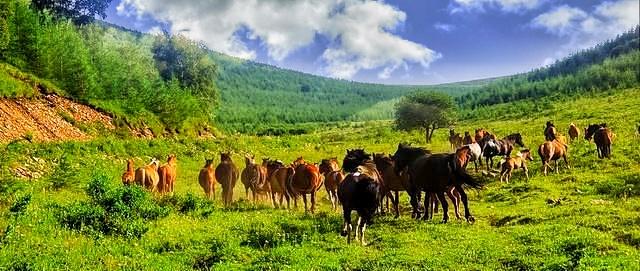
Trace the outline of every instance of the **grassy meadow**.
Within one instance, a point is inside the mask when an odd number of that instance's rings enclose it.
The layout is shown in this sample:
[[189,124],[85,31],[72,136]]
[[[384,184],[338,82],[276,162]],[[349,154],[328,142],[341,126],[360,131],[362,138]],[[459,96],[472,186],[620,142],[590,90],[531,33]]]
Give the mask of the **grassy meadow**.
[[[570,144],[569,160],[572,167],[546,177],[540,174],[541,165],[536,151],[534,162],[529,163],[531,179],[527,182],[520,171],[515,171],[511,184],[500,183],[497,179],[476,175],[486,186],[484,190],[470,191],[470,208],[477,221],[472,225],[456,219],[441,225],[441,213],[435,214],[433,221],[415,221],[410,218],[408,196],[402,194],[402,217],[379,216],[367,231],[368,246],[350,245],[339,234],[342,223],[341,212],[332,212],[323,187],[319,197],[319,210],[313,215],[303,213],[301,200],[297,210],[274,210],[266,200],[256,205],[245,200],[244,189],[239,181],[235,190],[236,203],[229,208],[222,207],[219,184],[215,202],[206,201],[196,178],[205,158],[213,157],[219,162],[218,151],[232,150],[237,167],[244,168],[242,154],[249,151],[257,156],[291,161],[299,156],[315,162],[327,157],[343,157],[346,148],[363,147],[370,152],[394,152],[399,141],[424,145],[422,132],[407,133],[394,131],[391,121],[344,123],[318,129],[312,134],[271,137],[232,135],[217,139],[201,140],[188,139],[124,140],[108,137],[86,142],[66,142],[51,144],[32,144],[25,141],[14,142],[0,147],[0,270],[323,270],[640,270],[640,137],[635,133],[640,117],[640,89],[628,89],[611,94],[554,103],[544,110],[527,112],[524,118],[462,121],[455,126],[458,132],[484,127],[500,136],[521,131],[527,146],[535,150],[543,140],[544,122],[552,120],[564,135],[571,121],[582,129],[588,123],[607,122],[616,134],[612,160],[597,160],[595,145],[582,139]],[[178,154],[178,176],[175,196],[161,198],[139,190],[121,188],[120,178],[128,158],[135,157],[137,167],[145,164],[151,156],[163,159],[170,153]],[[436,131],[434,143],[425,147],[438,152],[449,151],[447,128]],[[107,207],[109,224],[97,229],[85,214],[98,212]],[[17,178],[14,173],[17,167],[42,176],[34,179]]]

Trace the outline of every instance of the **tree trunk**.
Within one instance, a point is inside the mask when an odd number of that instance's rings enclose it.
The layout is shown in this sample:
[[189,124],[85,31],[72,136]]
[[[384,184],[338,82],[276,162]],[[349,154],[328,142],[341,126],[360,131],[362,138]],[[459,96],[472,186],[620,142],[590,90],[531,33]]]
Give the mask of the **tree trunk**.
[[431,129],[429,136],[429,143],[431,143],[431,141],[433,134],[434,133],[436,129],[435,124]]
[[430,143],[431,139],[430,129],[431,128],[427,127],[425,129],[425,137],[426,143]]

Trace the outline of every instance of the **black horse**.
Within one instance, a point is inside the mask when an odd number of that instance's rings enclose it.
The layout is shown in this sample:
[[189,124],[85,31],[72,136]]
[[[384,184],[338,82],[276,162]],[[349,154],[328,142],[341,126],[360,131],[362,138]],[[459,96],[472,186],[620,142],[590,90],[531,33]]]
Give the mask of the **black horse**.
[[354,209],[358,214],[359,218],[356,230],[356,238],[365,246],[364,233],[367,225],[371,225],[373,221],[372,219],[382,200],[382,180],[371,158],[372,157],[360,148],[355,150],[348,150],[343,162],[343,170],[348,173],[338,187],[338,198],[342,204],[343,210],[344,226],[341,235],[347,236],[347,240],[350,244],[352,226],[351,213]]
[[[443,222],[448,222],[448,204],[445,198],[445,193],[449,188],[454,187],[460,194],[461,199],[465,208],[465,217],[468,222],[472,223],[476,220],[469,212],[467,196],[463,188],[463,184],[476,188],[481,188],[482,184],[478,183],[466,172],[465,167],[470,157],[469,148],[465,147],[459,148],[454,154],[429,154],[425,149],[408,146],[400,143],[396,152],[393,156],[398,173],[408,168],[409,180],[409,185],[408,192],[411,198],[414,216],[420,218],[418,201],[421,192],[426,192],[424,202],[424,206],[429,205],[431,193],[435,194],[442,205],[443,211]],[[424,214],[423,219],[429,219],[429,208],[424,208]]]
[[493,166],[493,157],[498,156],[510,156],[514,148],[514,145],[518,145],[521,147],[525,147],[522,137],[520,133],[516,133],[508,136],[500,140],[494,140],[486,137],[482,140],[485,141],[484,146],[482,150],[482,155],[486,158],[487,170],[491,170]]

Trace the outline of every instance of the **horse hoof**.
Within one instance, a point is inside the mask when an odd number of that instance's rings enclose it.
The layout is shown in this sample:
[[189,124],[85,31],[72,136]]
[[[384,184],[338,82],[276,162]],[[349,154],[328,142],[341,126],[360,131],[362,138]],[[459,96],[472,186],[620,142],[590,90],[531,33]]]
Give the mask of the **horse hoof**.
[[471,216],[467,217],[467,222],[471,224],[474,224],[475,222],[475,218],[474,216]]

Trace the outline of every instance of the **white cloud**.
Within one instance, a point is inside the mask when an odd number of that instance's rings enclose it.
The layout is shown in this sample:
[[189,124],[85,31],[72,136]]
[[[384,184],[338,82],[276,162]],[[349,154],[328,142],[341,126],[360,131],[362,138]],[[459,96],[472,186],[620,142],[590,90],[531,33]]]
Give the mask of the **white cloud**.
[[326,66],[323,70],[333,77],[350,78],[363,69],[383,68],[380,78],[388,76],[399,67],[409,62],[418,63],[426,67],[439,55],[423,45],[406,40],[392,32],[407,19],[405,13],[385,3],[361,0],[243,0],[183,1],[161,0],[123,0],[116,10],[122,14],[150,15],[160,21],[170,23],[172,33],[181,32],[193,39],[204,41],[211,49],[242,58],[253,59],[256,55],[256,50],[248,47],[238,33],[245,33],[248,39],[259,40],[267,51],[270,58],[280,62],[294,51],[313,43],[317,34],[329,38],[330,44],[321,57]]
[[438,22],[437,22],[432,26],[437,30],[446,32],[450,32],[456,29],[456,26],[451,24],[442,23]]
[[590,47],[604,40],[613,38],[619,34],[630,29],[640,23],[640,16],[638,12],[640,5],[640,0],[620,0],[604,2],[598,5],[589,13],[581,9],[564,5],[542,14],[532,20],[531,27],[543,29],[549,33],[568,39],[568,43],[557,53],[557,57],[563,56],[573,51]]
[[495,7],[499,8],[503,11],[508,12],[520,12],[526,10],[530,10],[536,8],[546,0],[453,0],[453,2],[450,9],[452,13],[454,13],[472,10],[479,10],[481,11],[485,9],[485,7]]

